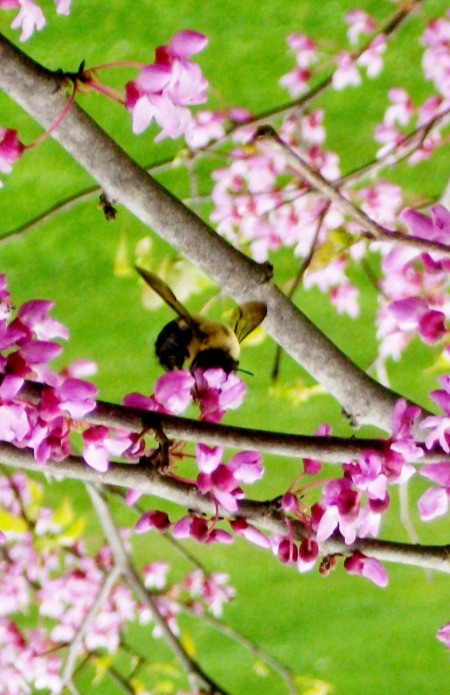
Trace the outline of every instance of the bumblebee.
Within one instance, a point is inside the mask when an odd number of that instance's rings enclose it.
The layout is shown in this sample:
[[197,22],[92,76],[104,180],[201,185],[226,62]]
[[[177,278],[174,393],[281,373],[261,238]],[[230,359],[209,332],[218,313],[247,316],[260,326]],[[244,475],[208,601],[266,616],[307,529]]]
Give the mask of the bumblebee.
[[165,325],[157,337],[155,344],[155,352],[162,367],[168,371],[182,368],[188,360],[191,372],[197,369],[221,368],[227,373],[237,370],[240,351],[240,344],[265,318],[267,311],[266,304],[259,302],[250,302],[237,306],[234,330],[222,323],[199,316],[192,316],[178,300],[168,285],[155,274],[136,266],[137,271],[148,285],[176,312],[178,318]]

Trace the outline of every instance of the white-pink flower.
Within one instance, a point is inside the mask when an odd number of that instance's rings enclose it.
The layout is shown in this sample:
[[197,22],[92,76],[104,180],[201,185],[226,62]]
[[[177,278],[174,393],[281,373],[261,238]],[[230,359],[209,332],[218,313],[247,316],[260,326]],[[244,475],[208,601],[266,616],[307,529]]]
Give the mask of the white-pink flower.
[[362,81],[361,76],[354,63],[349,52],[342,52],[337,57],[337,69],[333,72],[332,81],[333,87],[337,90],[341,90],[348,86],[356,86],[360,85]]

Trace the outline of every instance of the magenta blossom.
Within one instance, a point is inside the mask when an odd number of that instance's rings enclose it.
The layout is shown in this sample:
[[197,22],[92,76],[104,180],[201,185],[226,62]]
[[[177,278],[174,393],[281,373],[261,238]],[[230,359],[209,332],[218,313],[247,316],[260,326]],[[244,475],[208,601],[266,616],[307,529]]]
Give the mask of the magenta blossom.
[[362,80],[349,52],[342,52],[337,57],[337,68],[334,72],[332,78],[332,82],[334,89],[341,90],[348,86],[357,86],[361,84]]
[[131,447],[133,442],[130,436],[127,432],[116,432],[112,435],[108,427],[100,426],[91,426],[82,433],[84,443],[83,458],[88,465],[101,473],[106,472],[109,466],[109,461],[111,456],[121,456]]
[[312,539],[305,539],[300,543],[297,562],[297,567],[300,573],[308,572],[314,565],[319,555],[319,547],[316,541]]
[[[19,140],[17,131],[10,129],[6,130],[0,127],[0,173],[9,174],[12,170],[12,166],[22,155],[26,147]],[[3,185],[0,179],[0,189]]]
[[178,539],[191,538],[199,542],[209,544],[215,543],[230,544],[234,542],[233,536],[222,529],[216,528],[214,524],[209,522],[204,518],[190,513],[178,521],[173,528],[173,536]]
[[194,379],[188,371],[184,370],[173,370],[160,377],[156,383],[153,396],[148,397],[138,393],[131,393],[124,397],[123,402],[126,406],[143,410],[147,410],[178,415],[188,407],[192,401],[192,392],[194,385]]
[[46,21],[43,12],[39,6],[31,0],[18,0],[17,5],[20,9],[20,11],[11,24],[11,28],[16,29],[20,27],[22,31],[19,41],[23,42],[29,39],[35,31],[41,30],[45,25]]
[[268,550],[272,547],[269,538],[262,533],[259,529],[250,524],[242,517],[238,517],[230,521],[230,525],[236,534],[244,538],[248,541],[260,547]]
[[162,533],[168,530],[171,526],[170,520],[167,514],[161,511],[148,511],[140,518],[136,524],[135,529],[137,533],[143,533],[148,531],[154,529]]
[[189,59],[207,45],[206,37],[194,31],[185,30],[177,33],[167,45],[158,47],[155,52],[156,58],[154,63],[143,68],[135,81],[127,83],[126,105],[133,115],[133,131],[138,134],[144,131],[154,119],[163,130],[157,137],[156,142],[167,137],[176,138],[185,133],[192,119],[192,115],[187,107],[205,102],[208,83],[198,66]]
[[415,210],[409,208],[404,210],[401,215],[401,219],[406,225],[413,236],[427,240],[439,242],[443,244],[448,244],[450,236],[450,213],[442,204],[438,204],[431,207],[431,218]]
[[437,483],[438,487],[429,488],[421,497],[418,502],[419,512],[423,521],[427,521],[446,514],[449,508],[450,488],[450,463],[446,462],[439,463],[422,466],[419,472],[421,475]]
[[440,378],[440,383],[444,388],[433,391],[430,395],[435,401],[445,412],[445,416],[430,416],[424,419],[421,425],[424,428],[433,428],[428,436],[425,443],[429,450],[437,444],[448,454],[450,451],[450,377],[446,375]]
[[227,410],[239,408],[242,403],[247,390],[245,383],[233,372],[227,374],[220,368],[214,368],[203,371],[197,369],[194,374],[195,382],[195,397],[200,406],[201,415],[201,419],[211,422],[220,422],[224,416]]
[[222,463],[223,447],[217,446],[212,448],[200,443],[197,448],[197,461],[200,471],[197,481],[198,488],[203,494],[210,493],[214,499],[228,511],[234,513],[238,511],[238,501],[245,496],[239,485],[242,483],[251,484],[262,478],[264,472],[260,454],[253,451],[246,451],[240,452],[233,457],[227,465]]
[[450,622],[438,630],[438,631],[436,636],[438,640],[442,642],[449,650],[450,648]]
[[349,28],[347,32],[348,39],[352,45],[357,44],[361,34],[370,34],[374,32],[376,28],[376,22],[374,18],[362,10],[355,10],[348,12],[345,16],[345,21],[349,24]]
[[358,551],[357,551],[345,559],[344,566],[349,574],[358,574],[369,579],[378,586],[385,588],[388,583],[388,578],[386,570],[378,560],[374,558],[367,557]]

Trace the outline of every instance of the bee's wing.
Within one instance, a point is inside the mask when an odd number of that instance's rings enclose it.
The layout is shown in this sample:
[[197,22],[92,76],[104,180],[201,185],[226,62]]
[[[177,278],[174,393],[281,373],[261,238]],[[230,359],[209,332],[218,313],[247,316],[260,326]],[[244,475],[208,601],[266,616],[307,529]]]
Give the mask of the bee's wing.
[[235,317],[235,324],[234,331],[239,342],[240,343],[262,322],[265,317],[267,312],[267,308],[265,304],[261,302],[250,302],[237,306]]
[[155,274],[145,269],[135,266],[137,271],[148,285],[178,314],[178,316],[185,320],[188,325],[194,328],[198,328],[198,323],[190,314],[185,307],[181,304],[167,284]]

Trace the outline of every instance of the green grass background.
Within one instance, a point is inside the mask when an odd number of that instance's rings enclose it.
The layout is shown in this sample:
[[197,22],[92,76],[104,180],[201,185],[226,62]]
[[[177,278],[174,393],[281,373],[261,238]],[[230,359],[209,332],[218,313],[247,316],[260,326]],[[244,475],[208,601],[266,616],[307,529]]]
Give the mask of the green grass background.
[[[239,541],[232,547],[207,548],[186,544],[208,569],[229,572],[238,597],[226,610],[226,620],[303,677],[323,679],[341,695],[401,695],[430,695],[444,691],[450,672],[444,647],[434,639],[437,628],[448,620],[448,578],[405,567],[389,567],[390,585],[383,591],[361,578],[348,576],[340,569],[325,580],[315,572],[302,576],[256,548]],[[285,36],[297,30],[321,39],[321,46],[332,55],[345,44],[344,13],[360,7],[382,19],[394,10],[393,2],[374,0],[286,1],[177,0],[105,1],[74,0],[71,18],[55,17],[52,2],[43,2],[49,21],[48,27],[23,47],[32,57],[53,69],[75,70],[84,58],[87,67],[116,60],[152,60],[154,48],[182,28],[193,28],[209,36],[209,47],[198,59],[216,92],[214,104],[243,105],[258,114],[289,101],[277,80],[294,66],[287,54]],[[122,208],[115,223],[106,223],[95,200],[80,205],[29,234],[0,245],[0,271],[7,273],[16,304],[38,296],[56,301],[55,315],[69,326],[71,334],[61,364],[77,358],[92,358],[99,364],[98,384],[103,399],[118,402],[129,391],[150,392],[159,370],[153,355],[153,339],[169,317],[165,308],[150,314],[142,309],[137,280],[113,275],[114,260],[122,234],[130,250],[148,231]],[[372,158],[376,150],[372,135],[387,106],[386,90],[391,86],[406,86],[417,104],[432,92],[420,74],[421,47],[417,44],[424,21],[406,22],[386,57],[386,72],[358,89],[324,95],[317,104],[326,108],[327,146],[340,154],[343,173]],[[47,141],[35,152],[28,153],[15,167],[0,194],[0,237],[59,201],[94,183],[53,141]],[[273,345],[268,339],[260,346],[246,348],[241,365],[256,374],[248,378],[249,392],[245,408],[227,417],[227,422],[299,433],[312,433],[321,422],[332,422],[335,433],[350,434],[335,402],[323,395],[295,407],[289,400],[268,396]],[[182,619],[183,631],[195,639],[198,661],[232,693],[285,693],[279,677],[257,670],[254,659],[224,637],[214,634],[201,623]],[[357,265],[351,271],[364,290],[361,317],[356,321],[337,316],[327,301],[315,291],[300,293],[298,301],[303,311],[361,366],[367,369],[376,355],[374,320],[376,295]],[[80,103],[140,164],[147,165],[175,156],[181,142],[153,144],[154,130],[133,138],[128,113],[96,96],[81,96]],[[414,343],[399,364],[389,366],[393,388],[429,407],[427,393],[436,383],[433,354]],[[412,201],[417,194],[437,200],[449,176],[448,150],[410,170],[403,166],[385,176],[403,185]],[[253,492],[260,500],[282,493],[301,467],[301,461],[267,458],[267,479]],[[138,564],[163,556],[174,563],[173,578],[181,575],[187,563],[163,540],[149,535],[133,540]],[[39,127],[5,96],[0,94],[0,125],[18,128],[25,143],[39,135]],[[151,650],[155,681],[161,680],[169,655],[162,644],[154,645],[147,633],[134,627],[127,637],[144,654]],[[80,485],[55,483],[47,495],[51,501],[69,493],[79,514],[89,514],[89,503]],[[159,179],[179,196],[189,196],[189,181],[182,170],[169,170]],[[296,272],[296,261],[286,251],[273,258],[277,280],[283,283]],[[449,526],[444,522],[420,529],[422,542],[447,543]],[[282,362],[282,383],[287,386],[300,377],[309,385],[312,380],[287,358]],[[122,692],[110,681],[91,686],[92,674],[88,669],[80,681],[80,692]],[[383,531],[384,538],[408,540],[399,520],[395,507]],[[446,0],[427,0],[419,11],[424,19],[444,14]],[[0,28],[17,43],[18,35],[7,28],[13,13],[1,13]],[[411,486],[413,517],[417,523],[414,501],[426,486],[419,481]],[[155,257],[176,254],[154,237]],[[188,306],[198,311],[210,295],[194,297]],[[115,504],[116,515],[122,524],[135,519]],[[93,538],[100,536],[92,516],[88,517]],[[208,192],[208,180],[200,178],[201,192]],[[126,658],[120,666],[127,672]]]

